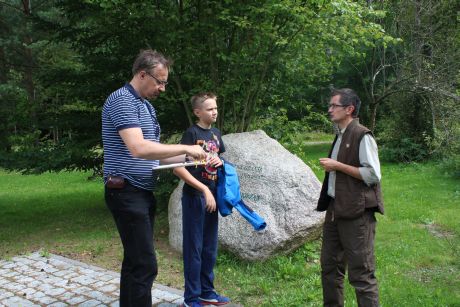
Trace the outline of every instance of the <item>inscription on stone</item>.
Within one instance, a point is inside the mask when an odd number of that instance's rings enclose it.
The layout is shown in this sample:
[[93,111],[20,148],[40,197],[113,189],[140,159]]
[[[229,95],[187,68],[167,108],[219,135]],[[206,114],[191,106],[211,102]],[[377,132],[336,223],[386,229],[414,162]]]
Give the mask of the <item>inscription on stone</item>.
[[241,197],[243,201],[257,202],[257,203],[263,200],[263,196],[257,193],[251,193],[246,190],[252,186],[249,182],[260,181],[264,176],[263,167],[255,165],[245,164],[235,164],[242,188],[247,192],[241,192]]
[[253,165],[243,164],[240,164],[236,165],[237,170],[244,171],[252,173],[256,173],[258,174],[262,173],[262,168],[261,166]]
[[241,198],[244,200],[249,200],[253,202],[259,202],[262,198],[262,196],[258,194],[250,193],[246,193],[242,192],[241,194]]
[[262,177],[258,174],[250,173],[240,172],[239,171],[238,176],[241,181],[253,179],[256,180]]

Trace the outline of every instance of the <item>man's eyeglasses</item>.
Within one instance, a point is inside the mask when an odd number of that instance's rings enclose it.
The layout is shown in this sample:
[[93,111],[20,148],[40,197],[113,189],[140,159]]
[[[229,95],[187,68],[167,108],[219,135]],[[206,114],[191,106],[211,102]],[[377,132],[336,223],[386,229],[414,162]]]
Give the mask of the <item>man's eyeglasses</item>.
[[338,107],[342,107],[344,108],[350,106],[348,105],[344,105],[334,104],[330,104],[329,103],[328,108],[330,108],[334,109]]
[[165,86],[169,83],[166,81],[164,81],[160,80],[147,71],[145,71],[146,73],[147,74],[154,79],[157,83],[158,84],[161,86],[167,87]]

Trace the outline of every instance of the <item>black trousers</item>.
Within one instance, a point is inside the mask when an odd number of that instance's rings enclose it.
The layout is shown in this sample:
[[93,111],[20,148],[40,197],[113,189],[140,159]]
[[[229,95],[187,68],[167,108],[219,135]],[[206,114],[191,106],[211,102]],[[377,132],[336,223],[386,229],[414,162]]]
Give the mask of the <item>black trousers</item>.
[[376,221],[373,211],[367,211],[360,217],[353,219],[346,219],[332,220],[331,210],[327,210],[326,217],[323,228],[323,239],[321,253],[321,259],[323,295],[323,300],[324,306],[344,306],[344,280],[345,272],[348,266],[348,277],[350,284],[354,287],[359,307],[375,306],[379,306],[379,298],[377,280],[375,274],[375,267],[374,244]]
[[120,288],[120,307],[136,306],[134,307],[152,306],[151,290],[153,282],[157,275],[158,271],[153,242],[153,228],[156,202],[152,192],[137,188],[127,183],[125,187],[121,189],[112,189],[105,187],[105,201],[113,216],[124,248],[124,254],[121,271]]

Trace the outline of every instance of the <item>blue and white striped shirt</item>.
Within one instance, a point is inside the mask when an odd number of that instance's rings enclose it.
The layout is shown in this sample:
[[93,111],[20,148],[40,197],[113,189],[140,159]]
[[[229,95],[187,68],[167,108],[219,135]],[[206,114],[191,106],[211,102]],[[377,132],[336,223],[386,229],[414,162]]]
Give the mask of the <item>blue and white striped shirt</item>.
[[118,132],[126,128],[141,127],[144,139],[156,142],[160,141],[160,126],[157,120],[155,109],[148,101],[140,97],[140,96],[128,82],[126,85],[112,93],[107,99],[103,107],[102,116],[102,137],[104,152],[104,182],[108,175],[121,176],[128,180],[131,184],[139,188],[149,190],[153,190],[154,186],[152,168],[159,164],[159,160],[149,160],[133,157]]

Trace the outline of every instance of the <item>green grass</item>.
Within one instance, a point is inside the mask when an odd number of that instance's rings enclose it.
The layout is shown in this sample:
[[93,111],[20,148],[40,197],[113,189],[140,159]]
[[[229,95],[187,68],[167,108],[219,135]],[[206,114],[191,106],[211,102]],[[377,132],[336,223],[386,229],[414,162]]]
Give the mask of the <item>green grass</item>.
[[[103,206],[95,206],[95,203],[99,203],[101,182],[88,182],[84,173],[45,174],[38,176],[24,176],[19,174],[2,172],[0,186],[0,241],[18,242],[8,247],[6,252],[16,253],[24,246],[36,244],[42,241],[57,242],[75,239],[90,240],[95,236],[103,236],[112,225],[107,220],[107,212]],[[97,226],[91,229],[88,225]]]
[[320,166],[319,162],[319,158],[327,157],[328,152],[332,142],[331,140],[329,143],[310,145],[304,145],[296,150],[295,148],[289,148],[289,146],[285,146],[292,152],[296,152],[299,157],[300,158],[309,165],[316,175],[321,181],[324,179],[324,170]]
[[[51,252],[99,265],[112,269],[118,270],[122,256],[121,243],[110,213],[106,207],[103,197],[103,187],[102,180],[87,180],[91,173],[77,172],[47,173],[40,175],[23,175],[0,170],[0,258],[9,258],[18,254],[41,250],[45,252]],[[155,228],[158,246],[166,246],[163,242],[167,242],[167,203],[158,209],[159,215]],[[178,270],[177,266],[169,261],[174,252],[166,247],[158,258],[174,271]]]
[[[387,164],[382,166],[383,179],[382,184],[387,214],[378,216],[376,243],[377,269],[382,306],[460,306],[460,225],[459,221],[460,189],[459,181],[443,175],[436,163],[430,162],[423,164]],[[49,173],[37,176],[0,172],[0,258],[7,258],[41,249],[45,253],[56,253],[118,271],[121,259],[121,246],[113,221],[104,203],[101,181],[87,181],[89,174],[77,172],[54,174]],[[277,257],[264,262],[248,262],[239,260],[229,253],[220,251],[216,268],[216,288],[245,306],[321,306],[321,290],[319,258],[320,241],[308,243],[289,255]],[[160,203],[155,232],[160,271],[157,281],[180,289],[183,285],[181,257],[167,246],[167,203]],[[308,145],[302,144],[289,149],[295,152],[310,165],[321,180],[324,174],[319,167],[318,158],[327,155],[329,144]],[[356,306],[353,289],[346,285],[346,306]]]

